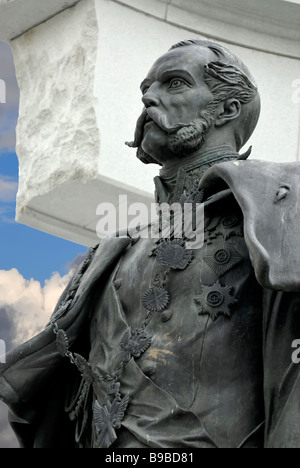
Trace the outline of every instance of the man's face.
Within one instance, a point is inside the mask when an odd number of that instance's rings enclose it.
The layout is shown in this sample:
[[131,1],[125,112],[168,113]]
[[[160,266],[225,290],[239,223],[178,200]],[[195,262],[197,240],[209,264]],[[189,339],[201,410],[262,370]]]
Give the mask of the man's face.
[[173,152],[167,140],[181,127],[189,124],[200,116],[200,114],[214,98],[204,80],[204,65],[214,60],[214,54],[207,49],[197,46],[189,46],[172,50],[161,57],[156,61],[141,85],[142,99],[148,114],[144,128],[141,146],[144,152],[151,156],[161,164],[179,155]]

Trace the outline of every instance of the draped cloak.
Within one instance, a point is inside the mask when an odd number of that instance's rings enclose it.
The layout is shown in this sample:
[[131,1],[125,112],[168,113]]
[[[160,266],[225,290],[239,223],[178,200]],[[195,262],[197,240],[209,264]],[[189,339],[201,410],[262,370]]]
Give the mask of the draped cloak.
[[[229,438],[223,442],[222,437],[211,435],[200,417],[192,411],[180,407],[173,397],[147,377],[132,358],[121,378],[122,393],[130,396],[130,403],[121,427],[130,434],[126,447],[182,447],[263,446],[269,448],[300,446],[299,405],[300,390],[299,375],[300,367],[291,360],[293,340],[300,338],[300,249],[299,245],[300,197],[300,165],[296,163],[281,164],[258,161],[237,161],[220,163],[209,169],[201,179],[200,188],[205,190],[206,197],[205,206],[210,206],[222,199],[228,199],[230,203],[237,203],[243,214],[245,239],[257,281],[265,291],[263,319],[261,330],[263,347],[262,351],[264,419],[258,421],[252,432],[245,433],[239,442]],[[22,447],[74,447],[74,425],[64,412],[66,387],[72,386],[76,371],[67,360],[58,354],[53,330],[49,324],[45,330],[7,355],[6,364],[0,364],[0,397],[9,406],[11,423]],[[82,268],[77,271],[60,299],[54,312],[58,317],[57,324],[68,334],[70,349],[89,354],[89,323],[97,292],[104,291],[111,311],[103,325],[102,339],[104,349],[111,350],[128,328],[122,309],[111,281],[112,274],[124,252],[131,247],[132,239],[129,232],[124,237],[110,237],[103,239],[91,258],[84,274],[78,274]],[[114,329],[112,323],[119,324]]]

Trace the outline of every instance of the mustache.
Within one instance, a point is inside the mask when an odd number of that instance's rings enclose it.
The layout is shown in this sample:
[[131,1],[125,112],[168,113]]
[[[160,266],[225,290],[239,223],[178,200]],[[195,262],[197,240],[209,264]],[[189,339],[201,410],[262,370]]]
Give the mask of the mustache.
[[147,109],[145,108],[140,116],[137,121],[134,137],[134,140],[131,142],[125,142],[125,144],[131,148],[138,148],[142,140],[144,126],[146,122],[147,114]]
[[169,124],[166,116],[162,114],[159,110],[155,108],[151,108],[147,109],[145,108],[140,116],[137,121],[136,128],[134,136],[134,140],[131,142],[125,142],[126,145],[132,148],[137,148],[141,143],[145,124],[151,120],[155,122],[165,133],[169,134],[173,134],[177,132],[183,128],[187,126],[187,124],[179,123],[172,125]]
[[188,124],[178,123],[174,125],[173,126],[169,124],[166,116],[162,114],[159,110],[153,107],[147,110],[147,114],[150,118],[152,120],[164,131],[169,134],[171,134],[175,133],[185,126],[189,125]]

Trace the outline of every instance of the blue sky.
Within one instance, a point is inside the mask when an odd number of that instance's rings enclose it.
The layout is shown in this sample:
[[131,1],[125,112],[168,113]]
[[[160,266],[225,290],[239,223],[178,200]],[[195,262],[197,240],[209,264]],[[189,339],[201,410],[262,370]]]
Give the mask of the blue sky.
[[[68,272],[70,264],[78,254],[86,252],[86,247],[78,245],[31,228],[14,221],[15,211],[15,201],[3,202],[0,201],[0,231],[1,235],[0,252],[0,269],[8,270],[16,267],[25,279],[33,278],[43,283],[47,279],[56,271],[63,275]],[[0,155],[0,164],[1,170],[0,177],[7,176],[7,180],[12,181],[16,180],[18,172],[17,167],[16,156],[13,152]]]
[[[15,131],[18,115],[19,92],[15,75],[12,53],[8,44],[0,41],[0,85],[5,84],[5,103],[0,92],[0,244],[0,339],[4,341],[8,351],[38,333],[46,324],[58,298],[67,284],[72,273],[72,268],[81,261],[88,248],[47,234],[15,222],[16,197],[18,182],[18,160],[15,150]],[[0,448],[13,448],[18,447],[17,441],[8,423],[7,416],[7,408],[0,400]]]
[[0,78],[6,83],[6,104],[0,104],[0,231],[1,235],[0,252],[0,269],[8,270],[15,267],[26,279],[34,278],[43,284],[46,279],[50,278],[53,272],[57,271],[62,275],[66,274],[73,259],[79,254],[86,252],[86,247],[55,237],[15,222],[15,199],[18,177],[18,159],[14,151],[15,141],[15,127],[17,122],[19,93],[14,72],[13,59],[11,51],[8,45],[0,41]]

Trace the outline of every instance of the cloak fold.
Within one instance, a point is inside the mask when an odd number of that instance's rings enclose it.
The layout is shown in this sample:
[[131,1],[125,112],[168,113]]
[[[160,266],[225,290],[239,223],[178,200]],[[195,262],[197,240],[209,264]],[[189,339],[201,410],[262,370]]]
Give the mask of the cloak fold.
[[242,210],[244,217],[244,229],[245,239],[258,282],[265,288],[286,291],[300,291],[300,252],[299,237],[300,215],[300,163],[273,163],[255,160],[220,163],[207,170],[200,182],[200,188],[205,190],[206,195],[213,195],[222,190],[230,188]]

